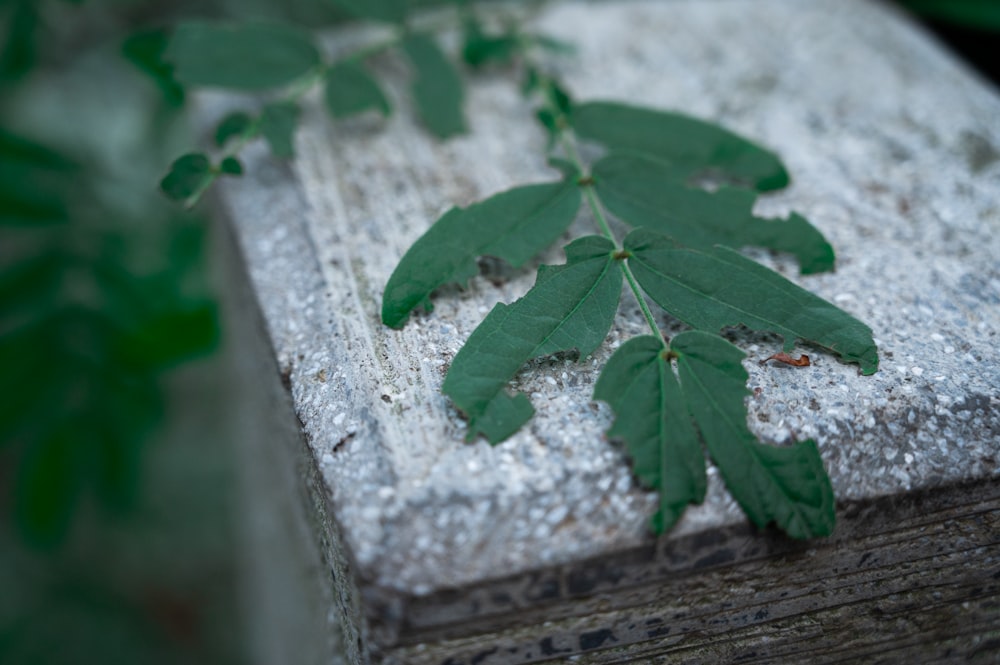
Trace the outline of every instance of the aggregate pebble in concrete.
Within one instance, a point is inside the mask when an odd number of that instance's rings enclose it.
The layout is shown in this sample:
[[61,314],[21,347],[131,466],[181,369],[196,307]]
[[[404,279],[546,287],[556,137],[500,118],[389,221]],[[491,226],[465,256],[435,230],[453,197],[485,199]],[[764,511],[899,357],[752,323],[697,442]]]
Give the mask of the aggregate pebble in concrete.
[[[880,372],[868,378],[817,349],[798,348],[813,358],[813,366],[798,369],[757,363],[781,347],[777,337],[734,333],[733,339],[748,352],[750,426],[763,440],[778,444],[815,437],[840,499],[865,499],[997,475],[997,443],[1000,438],[1000,262],[1000,100],[997,93],[884,6],[870,2],[761,0],[757,2],[678,2],[554,3],[537,17],[538,29],[580,45],[577,55],[559,61],[560,75],[577,99],[623,99],[715,120],[778,151],[793,176],[791,188],[763,198],[758,211],[770,215],[799,210],[827,235],[839,254],[836,273],[800,278],[787,258],[752,255],[870,324],[882,356]],[[463,443],[464,422],[438,390],[453,355],[491,306],[520,297],[532,284],[534,264],[502,281],[475,277],[466,289],[444,288],[432,314],[416,316],[402,332],[380,325],[381,290],[404,250],[443,212],[517,184],[559,177],[544,162],[545,135],[529,121],[533,110],[503,72],[468,78],[469,134],[441,144],[417,128],[407,99],[405,64],[387,56],[374,62],[397,110],[387,121],[371,116],[334,124],[325,117],[318,98],[309,98],[290,169],[257,151],[248,155],[246,177],[225,183],[222,196],[238,232],[278,356],[363,585],[416,595],[615,551],[645,542],[656,498],[635,486],[622,450],[602,438],[612,414],[589,399],[600,366],[620,343],[645,330],[642,317],[628,295],[608,341],[591,357],[575,362],[562,358],[533,361],[512,386],[529,394],[538,414],[521,432],[495,448],[485,442]],[[670,538],[745,521],[712,469],[705,505],[690,509]],[[585,214],[572,232],[591,231]],[[563,261],[555,247],[543,262]]]

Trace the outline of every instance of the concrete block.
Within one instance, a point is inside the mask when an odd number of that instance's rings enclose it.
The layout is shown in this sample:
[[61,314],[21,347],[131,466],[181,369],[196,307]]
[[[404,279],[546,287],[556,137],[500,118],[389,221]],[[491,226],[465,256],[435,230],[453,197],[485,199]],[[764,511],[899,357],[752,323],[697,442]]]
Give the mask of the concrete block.
[[[558,65],[569,90],[579,99],[615,99],[681,111],[720,122],[777,150],[791,170],[793,186],[761,199],[760,213],[802,212],[827,235],[839,254],[836,273],[801,278],[783,257],[754,256],[870,324],[878,341],[882,370],[870,378],[807,346],[814,365],[799,369],[757,364],[780,347],[773,337],[736,332],[734,339],[748,353],[750,425],[767,442],[815,437],[839,498],[837,531],[831,538],[801,543],[751,528],[713,471],[707,499],[660,540],[646,530],[656,500],[631,478],[624,452],[602,438],[612,414],[590,398],[598,368],[618,345],[645,328],[636,304],[626,297],[609,339],[590,359],[534,362],[515,380],[539,412],[526,428],[499,446],[462,442],[464,423],[439,389],[452,356],[495,301],[514,301],[531,286],[534,267],[473,279],[468,289],[445,288],[431,313],[394,332],[379,323],[382,288],[403,252],[442,212],[517,184],[558,177],[544,162],[544,134],[529,121],[533,110],[504,73],[468,77],[469,134],[443,143],[430,138],[412,119],[402,64],[389,56],[376,64],[398,111],[389,117],[330,122],[317,98],[308,99],[294,162],[280,165],[260,149],[246,155],[247,176],[224,184],[219,200],[234,226],[271,339],[326,493],[316,492],[329,560],[336,570],[350,662],[508,664],[582,655],[580,662],[646,662],[664,653],[688,662],[862,658],[885,652],[896,658],[997,653],[1000,556],[998,449],[1000,426],[1000,96],[894,9],[863,0],[671,2],[631,0],[612,3],[564,2],[548,4],[533,20],[540,30],[577,44],[580,52]],[[562,262],[556,247],[543,260]],[[583,217],[572,231],[590,229]]]

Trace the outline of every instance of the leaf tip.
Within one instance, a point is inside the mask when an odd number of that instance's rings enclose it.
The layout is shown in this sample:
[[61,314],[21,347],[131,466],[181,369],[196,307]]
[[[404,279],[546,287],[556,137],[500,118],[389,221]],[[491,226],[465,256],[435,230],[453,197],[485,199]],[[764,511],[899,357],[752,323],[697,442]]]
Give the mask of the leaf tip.
[[756,189],[759,191],[773,191],[786,188],[791,182],[790,176],[784,166],[778,163],[774,171],[760,178],[756,183]]

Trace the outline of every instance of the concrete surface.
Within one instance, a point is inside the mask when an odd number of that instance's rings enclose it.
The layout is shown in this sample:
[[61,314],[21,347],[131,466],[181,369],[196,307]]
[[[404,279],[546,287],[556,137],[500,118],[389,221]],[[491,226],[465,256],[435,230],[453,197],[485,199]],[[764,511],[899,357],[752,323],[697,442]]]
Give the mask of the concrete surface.
[[[560,75],[576,98],[625,100],[713,119],[778,151],[789,168],[794,184],[758,204],[762,214],[805,213],[839,253],[836,273],[800,279],[789,260],[756,254],[763,261],[871,325],[880,348],[881,371],[870,378],[814,349],[812,367],[795,369],[757,363],[780,348],[776,338],[736,333],[733,339],[748,352],[750,427],[768,442],[815,437],[840,502],[838,533],[824,541],[801,544],[752,530],[712,470],[708,498],[659,542],[646,531],[656,500],[632,481],[623,451],[602,439],[612,414],[589,399],[599,366],[619,344],[645,328],[637,307],[626,297],[610,337],[590,359],[536,361],[515,380],[539,412],[525,429],[499,446],[462,442],[464,423],[439,390],[451,357],[496,300],[513,301],[533,283],[533,265],[501,281],[475,277],[467,290],[444,289],[433,312],[394,332],[379,323],[381,289],[404,250],[449,206],[467,204],[513,185],[558,177],[544,164],[544,137],[514,81],[502,73],[468,77],[469,134],[441,144],[417,128],[407,100],[405,68],[392,56],[374,63],[397,109],[387,121],[368,116],[334,124],[315,97],[308,100],[292,168],[274,162],[262,148],[246,153],[246,177],[225,182],[220,198],[234,226],[277,357],[324,486],[318,497],[330,556],[336,558],[350,659],[395,662],[524,662],[588,651],[596,662],[617,662],[699,644],[724,608],[751,607],[769,573],[787,576],[785,592],[822,580],[869,600],[937,586],[955,591],[937,605],[959,608],[972,592],[997,595],[997,443],[1000,438],[1000,367],[995,350],[1000,317],[1000,96],[901,16],[879,3],[859,1],[721,0],[714,2],[553,3],[536,17],[538,29],[578,44],[578,54],[558,61]],[[814,590],[771,614],[749,613],[738,648],[764,655],[770,629],[793,634],[774,617],[829,624],[828,641],[849,619],[806,617],[838,606],[830,591]],[[881,584],[936,553],[951,558],[891,592]],[[956,619],[977,637],[996,619],[996,603]],[[922,648],[912,625],[900,629],[901,648]],[[853,623],[845,633],[874,641],[879,631]],[[668,632],[634,628],[641,617]],[[849,560],[863,580],[843,577]],[[668,627],[676,614],[700,618]],[[590,232],[584,215],[572,231]],[[932,602],[921,596],[911,603],[926,610]],[[870,603],[852,614],[872,618]],[[556,247],[544,262],[562,262]]]

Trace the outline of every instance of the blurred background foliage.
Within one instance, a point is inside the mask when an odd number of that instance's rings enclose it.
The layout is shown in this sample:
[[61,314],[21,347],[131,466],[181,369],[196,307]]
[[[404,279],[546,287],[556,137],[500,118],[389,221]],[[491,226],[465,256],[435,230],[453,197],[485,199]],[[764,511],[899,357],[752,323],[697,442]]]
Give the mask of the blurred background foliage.
[[[184,117],[187,94],[160,59],[172,24],[186,18],[269,18],[320,28],[345,18],[333,0],[0,0],[0,663],[104,663],[245,662],[238,617],[234,556],[233,445],[226,441],[226,354],[211,266],[212,223],[200,212],[187,212],[163,198],[155,187],[172,158],[196,145]],[[1000,25],[1000,2],[993,0],[900,0],[996,80],[995,41]]]
[[171,24],[183,17],[242,18],[255,15],[322,26],[339,16],[324,0],[175,2],[135,0],[0,0],[0,663],[136,663],[245,662],[238,607],[233,449],[226,424],[227,365],[211,263],[213,230],[208,218],[167,201],[155,186],[173,157],[196,143],[184,120],[186,94],[158,61]]

